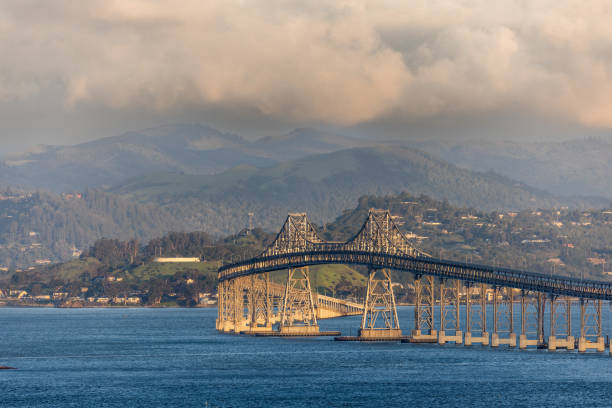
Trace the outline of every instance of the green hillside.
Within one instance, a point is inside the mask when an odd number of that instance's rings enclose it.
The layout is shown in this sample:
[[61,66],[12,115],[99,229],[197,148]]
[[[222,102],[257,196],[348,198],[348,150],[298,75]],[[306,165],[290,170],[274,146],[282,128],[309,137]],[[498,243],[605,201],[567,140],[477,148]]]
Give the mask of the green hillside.
[[311,156],[261,169],[243,166],[212,176],[200,176],[166,173],[132,179],[113,188],[113,192],[141,202],[156,202],[173,215],[186,221],[196,229],[225,234],[237,231],[246,225],[248,212],[254,212],[257,225],[270,230],[276,230],[288,212],[306,211],[314,222],[321,223],[328,221],[352,205],[363,194],[396,194],[406,190],[416,194],[425,194],[457,205],[477,208],[482,210],[535,208],[600,206],[606,204],[606,200],[569,198],[559,197],[492,173],[478,173],[462,169],[417,150],[397,147],[351,149]]
[[147,241],[168,231],[185,229],[185,224],[154,204],[146,203],[135,203],[115,195],[95,190],[89,190],[81,194],[58,194],[39,192],[34,193],[16,192],[8,190],[0,192],[0,267],[15,267],[32,265],[38,260],[55,262],[72,258],[77,251],[88,247],[97,239],[104,237],[113,237],[125,240],[134,238],[141,241]]

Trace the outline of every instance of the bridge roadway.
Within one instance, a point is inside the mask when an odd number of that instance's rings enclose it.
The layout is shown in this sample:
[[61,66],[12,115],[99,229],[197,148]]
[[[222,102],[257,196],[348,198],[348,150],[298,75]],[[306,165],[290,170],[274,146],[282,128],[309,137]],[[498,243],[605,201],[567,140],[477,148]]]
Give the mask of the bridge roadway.
[[604,300],[612,300],[612,283],[600,281],[584,280],[505,268],[446,260],[423,256],[409,256],[379,252],[348,250],[342,248],[344,244],[323,243],[319,244],[310,244],[309,250],[262,256],[222,266],[219,270],[218,277],[220,282],[246,276],[285,269],[324,264],[352,264],[363,265],[373,268],[385,268],[413,273],[419,275],[426,275],[506,287],[535,291],[555,295]]

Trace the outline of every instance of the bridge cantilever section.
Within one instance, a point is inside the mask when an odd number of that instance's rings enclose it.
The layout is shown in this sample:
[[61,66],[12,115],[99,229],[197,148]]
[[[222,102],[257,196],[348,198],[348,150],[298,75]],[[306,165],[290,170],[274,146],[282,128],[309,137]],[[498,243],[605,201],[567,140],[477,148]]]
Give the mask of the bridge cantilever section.
[[612,300],[612,284],[607,282],[587,280],[556,276],[505,268],[500,268],[484,265],[452,261],[420,256],[413,257],[387,253],[362,251],[350,251],[333,248],[336,244],[320,244],[321,248],[318,250],[257,257],[243,261],[222,266],[217,273],[220,282],[236,278],[284,269],[324,264],[350,264],[363,265],[375,268],[386,268],[418,274],[514,288],[540,292],[556,295],[605,300]]
[[[519,347],[537,346],[554,350],[558,348],[603,351],[606,346],[602,328],[602,301],[612,301],[612,283],[550,275],[514,269],[434,258],[415,247],[399,229],[389,211],[370,209],[367,219],[357,234],[347,242],[324,242],[304,213],[289,214],[277,237],[259,256],[223,266],[218,270],[219,298],[217,329],[226,332],[265,332],[269,335],[321,335],[316,318],[322,304],[341,314],[353,314],[363,310],[361,326],[358,337],[342,336],[336,339],[375,341],[399,340],[413,342],[461,343],[516,347],[517,335],[514,323],[515,295],[520,299],[520,326]],[[369,276],[363,307],[332,298],[315,300],[308,276],[308,266],[323,264],[347,264],[368,266]],[[399,326],[390,270],[415,274],[415,324],[410,338],[403,336]],[[580,306],[580,334],[577,342],[571,327],[571,307],[577,300]],[[287,282],[282,291],[270,282],[270,271],[288,270]],[[493,332],[488,331],[486,313],[488,302],[493,306]],[[550,314],[549,336],[545,340],[544,317],[547,306]],[[460,323],[461,315],[465,316],[465,341]],[[439,314],[439,325],[435,324],[435,309]],[[272,330],[273,322],[278,322],[279,330]],[[337,310],[341,301],[343,310]]]

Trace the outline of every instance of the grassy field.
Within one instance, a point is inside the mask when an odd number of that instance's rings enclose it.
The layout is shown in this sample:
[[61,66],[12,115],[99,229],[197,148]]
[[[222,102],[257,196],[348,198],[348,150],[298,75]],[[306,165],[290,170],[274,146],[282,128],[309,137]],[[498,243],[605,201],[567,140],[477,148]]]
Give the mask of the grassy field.
[[[206,276],[215,281],[220,262],[167,263],[148,262],[141,265],[127,269],[120,269],[110,273],[114,276],[123,277],[126,281],[135,282],[147,281],[155,278],[169,278],[178,273],[188,272]],[[366,287],[368,278],[355,270],[345,265],[321,265],[310,267],[311,289],[320,293],[333,293],[336,286],[342,277],[355,286]],[[82,273],[89,271],[94,271],[101,265],[99,261],[93,258],[85,258],[67,262],[55,271],[55,277],[66,281],[77,281]],[[287,271],[278,271],[270,273],[272,282],[284,284],[287,278]]]
[[216,279],[218,266],[220,266],[220,262],[204,262],[182,263],[161,263],[149,262],[136,267],[126,272],[126,278],[136,280],[149,280],[156,277],[169,277],[174,275],[178,272],[194,272],[197,274],[206,275],[213,279]]
[[[355,270],[345,265],[319,265],[310,267],[310,274],[311,286],[313,290],[323,293],[329,293],[333,292],[335,287],[340,280],[342,276],[353,285],[365,287],[367,284],[367,278]],[[277,283],[285,283],[287,278],[287,271],[277,271],[271,273],[271,280]]]
[[101,265],[100,261],[94,258],[85,258],[81,259],[77,259],[66,262],[58,269],[54,278],[62,280],[66,282],[71,281],[75,281],[79,279],[79,276],[86,272],[93,272],[97,270]]

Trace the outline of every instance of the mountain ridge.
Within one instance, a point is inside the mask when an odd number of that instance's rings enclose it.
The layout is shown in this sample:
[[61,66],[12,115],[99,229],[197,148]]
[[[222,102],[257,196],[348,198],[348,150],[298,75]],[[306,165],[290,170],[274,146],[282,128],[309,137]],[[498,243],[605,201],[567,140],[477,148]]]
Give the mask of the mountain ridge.
[[413,194],[426,194],[438,199],[446,199],[454,204],[486,210],[570,206],[578,208],[607,205],[607,200],[599,198],[574,198],[560,197],[493,173],[479,173],[459,168],[416,149],[378,146],[370,148],[357,148],[310,156],[265,168],[245,167],[234,168],[216,175],[199,176],[174,173],[159,174],[140,178],[134,178],[114,186],[109,191],[140,202],[155,202],[171,213],[187,219],[189,223],[200,228],[212,228],[215,233],[232,233],[246,225],[246,213],[253,212],[262,227],[274,230],[278,225],[279,214],[295,211],[307,211],[315,223],[322,223],[349,207],[354,200],[365,194],[396,194],[407,191]]

